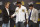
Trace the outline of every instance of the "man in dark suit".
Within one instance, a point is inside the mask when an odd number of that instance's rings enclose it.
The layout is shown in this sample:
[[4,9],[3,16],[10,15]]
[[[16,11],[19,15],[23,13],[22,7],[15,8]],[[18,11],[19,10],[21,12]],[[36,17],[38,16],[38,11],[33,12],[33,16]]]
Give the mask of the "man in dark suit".
[[3,22],[2,27],[10,27],[10,20],[9,22],[10,17],[10,13],[9,8],[10,2],[6,2],[5,5],[4,9],[3,10]]

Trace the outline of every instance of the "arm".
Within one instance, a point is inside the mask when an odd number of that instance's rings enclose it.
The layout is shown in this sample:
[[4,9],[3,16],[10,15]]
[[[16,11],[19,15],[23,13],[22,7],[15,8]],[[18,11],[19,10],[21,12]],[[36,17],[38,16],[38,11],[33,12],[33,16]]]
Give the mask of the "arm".
[[28,22],[28,12],[26,8],[25,9],[26,16],[27,24]]
[[11,18],[15,16],[18,10],[17,9],[16,7],[15,13],[12,15],[11,14]]
[[34,23],[37,23],[38,19],[38,10],[35,10],[35,19]]
[[38,10],[36,10],[36,21],[38,21]]
[[8,16],[4,14],[7,14],[5,13],[5,9],[2,10],[3,17]]
[[17,14],[13,13],[15,14],[11,15],[11,18],[15,16]]

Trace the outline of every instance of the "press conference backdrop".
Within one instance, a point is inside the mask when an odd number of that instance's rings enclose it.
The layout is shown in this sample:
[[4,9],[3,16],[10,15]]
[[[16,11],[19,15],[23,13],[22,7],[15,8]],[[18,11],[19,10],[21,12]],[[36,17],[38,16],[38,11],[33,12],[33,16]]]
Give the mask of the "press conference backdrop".
[[[17,0],[4,0],[0,0],[0,24],[2,20],[2,10],[4,7],[4,3],[9,1],[11,4],[10,3],[10,8],[12,11],[13,13],[16,7],[16,5],[14,4]],[[29,2],[33,2],[34,4],[34,6],[37,10],[38,8],[38,14],[39,12],[38,16],[39,14],[39,19],[37,20],[40,20],[40,0],[23,0],[25,7],[26,6],[28,9],[28,4]],[[23,1],[19,0],[18,1]]]

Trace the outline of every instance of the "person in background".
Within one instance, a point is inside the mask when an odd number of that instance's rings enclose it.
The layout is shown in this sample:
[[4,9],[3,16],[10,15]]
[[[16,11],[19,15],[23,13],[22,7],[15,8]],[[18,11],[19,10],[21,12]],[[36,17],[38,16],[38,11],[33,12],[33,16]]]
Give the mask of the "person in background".
[[[26,19],[27,19],[28,17],[28,13],[26,7],[21,5],[21,2],[17,2],[17,6],[15,10],[15,12],[12,16],[11,14],[11,18],[15,16],[16,16],[16,22],[15,20],[16,26],[17,27],[24,27],[24,23]],[[25,15],[26,13],[26,18],[25,20]]]
[[5,6],[3,10],[3,22],[2,27],[10,27],[10,20],[9,22],[10,17],[10,13],[9,8],[10,2],[5,2]]
[[36,27],[36,26],[38,19],[38,10],[34,8],[33,4],[31,4],[30,3],[28,12],[29,18],[28,17],[29,23],[29,27]]

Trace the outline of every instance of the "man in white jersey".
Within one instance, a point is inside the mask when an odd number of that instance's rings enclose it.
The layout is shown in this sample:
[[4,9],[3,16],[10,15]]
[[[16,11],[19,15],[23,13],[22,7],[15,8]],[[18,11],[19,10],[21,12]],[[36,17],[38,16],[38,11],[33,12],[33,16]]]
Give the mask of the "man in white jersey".
[[19,7],[16,7],[15,12],[11,17],[11,18],[15,16],[16,16],[16,27],[20,27],[18,26],[23,27],[24,27],[25,17],[25,13],[26,15],[26,20],[28,17],[28,13],[26,7],[21,5],[21,2],[17,2],[17,6]]

